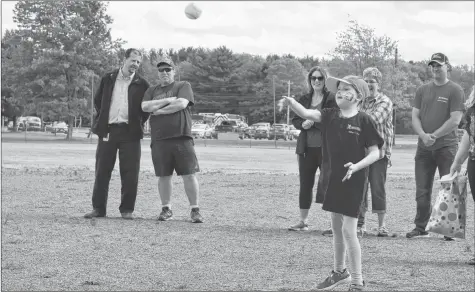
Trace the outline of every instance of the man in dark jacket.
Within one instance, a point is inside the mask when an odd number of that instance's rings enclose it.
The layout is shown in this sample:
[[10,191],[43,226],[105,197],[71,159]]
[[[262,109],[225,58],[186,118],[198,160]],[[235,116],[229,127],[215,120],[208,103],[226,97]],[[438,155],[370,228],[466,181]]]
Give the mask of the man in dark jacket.
[[141,145],[140,141],[143,137],[143,125],[148,118],[149,114],[142,111],[141,104],[145,92],[149,87],[148,82],[136,73],[143,57],[140,51],[131,48],[126,51],[122,67],[107,74],[102,78],[94,99],[94,103],[97,114],[91,131],[99,137],[96,153],[95,180],[92,199],[93,210],[83,216],[86,218],[105,217],[109,186],[112,171],[119,151],[121,185],[121,203],[118,209],[124,219],[133,219],[133,213],[136,199],[139,175],[141,151]]

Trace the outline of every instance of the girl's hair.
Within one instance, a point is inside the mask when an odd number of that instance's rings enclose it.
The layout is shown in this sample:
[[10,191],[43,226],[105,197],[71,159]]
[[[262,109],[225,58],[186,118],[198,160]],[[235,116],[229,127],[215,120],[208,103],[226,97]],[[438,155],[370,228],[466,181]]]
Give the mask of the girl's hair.
[[327,79],[329,75],[327,70],[324,68],[319,66],[315,66],[310,69],[308,74],[307,75],[307,84],[309,88],[309,91],[310,95],[313,95],[314,91],[314,89],[311,83],[311,78],[312,74],[316,71],[319,71],[322,76],[324,77],[325,81],[325,83],[322,89],[322,93],[325,94],[328,92],[326,85],[326,79]]

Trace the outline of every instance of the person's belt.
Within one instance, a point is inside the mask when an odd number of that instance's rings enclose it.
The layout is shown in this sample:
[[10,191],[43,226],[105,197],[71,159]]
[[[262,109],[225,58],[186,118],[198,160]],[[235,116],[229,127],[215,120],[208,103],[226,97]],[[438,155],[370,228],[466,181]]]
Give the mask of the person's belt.
[[127,123],[123,122],[121,123],[113,123],[109,124],[109,127],[127,127],[128,125]]

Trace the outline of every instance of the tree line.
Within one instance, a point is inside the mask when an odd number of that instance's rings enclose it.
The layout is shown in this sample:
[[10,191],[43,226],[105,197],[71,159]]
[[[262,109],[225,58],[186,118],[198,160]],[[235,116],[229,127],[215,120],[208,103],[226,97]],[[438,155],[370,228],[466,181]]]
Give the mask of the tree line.
[[[244,53],[235,53],[224,45],[213,49],[198,47],[190,47],[166,50],[161,48],[146,50],[142,48],[143,58],[139,73],[153,85],[157,84],[158,78],[155,64],[159,55],[168,54],[176,64],[176,79],[189,81],[192,85],[195,96],[194,112],[215,112],[239,114],[246,116],[249,122],[274,122],[274,91],[277,100],[288,93],[290,82],[290,93],[298,97],[308,91],[306,77],[308,70],[317,65],[327,68],[331,75],[342,77],[350,74],[361,75],[365,67],[376,66],[383,74],[382,91],[393,100],[396,110],[396,131],[399,135],[412,133],[411,122],[411,102],[417,87],[431,80],[432,76],[427,60],[409,61],[402,59],[397,50],[397,42],[389,37],[376,35],[373,29],[362,25],[351,19],[346,28],[336,36],[337,44],[324,58],[310,56],[298,57],[290,54],[261,56]],[[81,117],[85,124],[90,123],[91,107],[91,98],[103,74],[120,66],[126,48],[124,40],[112,40],[109,25],[113,22],[106,12],[108,3],[96,1],[20,1],[15,5],[14,20],[18,25],[18,29],[6,31],[2,38],[2,114],[12,118],[22,115],[36,115],[47,121],[66,120],[71,128],[75,117]],[[448,78],[462,86],[467,96],[474,81],[474,66],[454,66]],[[284,113],[276,113],[277,122],[285,121],[286,117]],[[72,127],[67,137],[72,136]]]

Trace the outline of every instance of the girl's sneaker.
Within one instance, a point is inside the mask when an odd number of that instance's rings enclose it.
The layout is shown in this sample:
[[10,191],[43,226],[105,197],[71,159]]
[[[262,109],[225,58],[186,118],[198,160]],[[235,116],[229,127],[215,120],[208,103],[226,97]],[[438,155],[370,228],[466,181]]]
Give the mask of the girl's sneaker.
[[294,225],[289,227],[288,230],[291,231],[308,231],[308,224],[303,222],[304,221],[299,221],[298,223]]
[[469,265],[475,265],[475,257],[473,258],[466,263]]
[[363,280],[363,285],[353,284],[351,284],[348,291],[364,291],[365,286],[366,286],[364,281]]
[[347,269],[343,269],[345,270],[342,272],[338,272],[332,271],[330,275],[322,282],[317,285],[317,289],[320,290],[328,290],[332,289],[337,286],[343,284],[347,284],[351,282],[351,277]]

